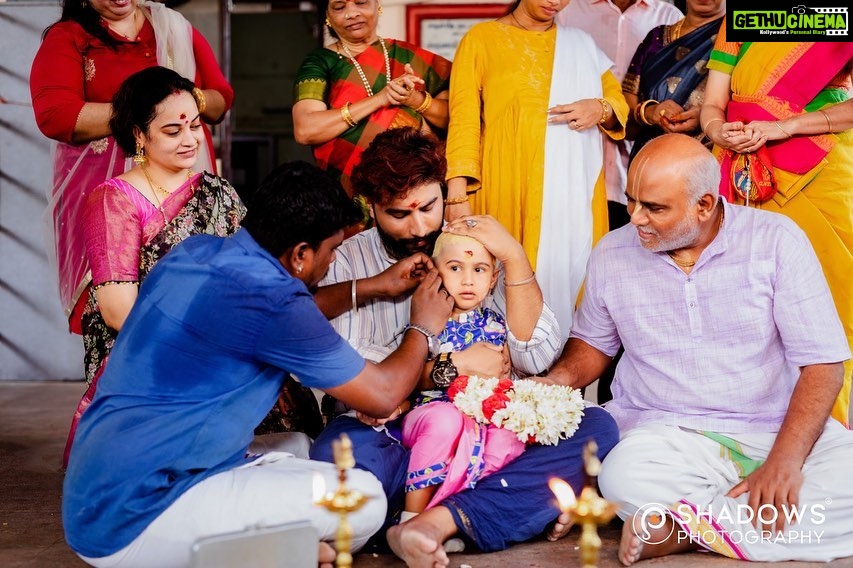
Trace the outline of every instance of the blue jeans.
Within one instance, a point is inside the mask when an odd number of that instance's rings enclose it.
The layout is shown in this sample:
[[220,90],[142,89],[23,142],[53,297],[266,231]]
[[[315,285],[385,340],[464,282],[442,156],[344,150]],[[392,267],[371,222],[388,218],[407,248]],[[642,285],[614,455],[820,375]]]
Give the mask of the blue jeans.
[[[442,503],[451,513],[462,536],[486,552],[506,549],[514,543],[526,541],[543,532],[559,513],[555,498],[548,486],[548,479],[558,477],[566,481],[579,493],[585,482],[582,459],[584,446],[591,438],[598,444],[598,455],[601,460],[619,440],[618,429],[612,417],[601,407],[586,408],[579,428],[573,436],[555,446],[529,445],[521,456],[497,472],[479,481],[475,487],[451,496]],[[357,467],[371,472],[381,481],[388,500],[388,516],[394,518],[402,510],[409,453],[399,442],[351,417],[341,416],[332,421],[320,434],[312,446],[310,457],[317,460],[332,462],[332,442],[345,431],[351,439]]]

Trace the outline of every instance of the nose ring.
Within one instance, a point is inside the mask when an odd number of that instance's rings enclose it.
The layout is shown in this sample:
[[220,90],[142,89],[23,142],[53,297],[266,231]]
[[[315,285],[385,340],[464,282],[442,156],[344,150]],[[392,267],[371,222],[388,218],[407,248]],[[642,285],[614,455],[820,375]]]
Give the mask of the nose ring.
[[477,223],[477,221],[473,219],[467,219],[465,222],[468,227],[471,228],[472,228],[476,227]]

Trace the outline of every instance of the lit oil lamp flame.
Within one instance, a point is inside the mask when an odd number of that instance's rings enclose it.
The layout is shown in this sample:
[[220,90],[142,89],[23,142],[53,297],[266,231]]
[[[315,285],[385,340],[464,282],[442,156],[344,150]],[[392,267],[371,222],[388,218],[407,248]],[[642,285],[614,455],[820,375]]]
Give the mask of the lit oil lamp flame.
[[551,478],[548,483],[551,490],[555,495],[558,501],[560,510],[563,512],[567,512],[571,510],[576,503],[576,498],[572,487],[564,481],[558,478]]

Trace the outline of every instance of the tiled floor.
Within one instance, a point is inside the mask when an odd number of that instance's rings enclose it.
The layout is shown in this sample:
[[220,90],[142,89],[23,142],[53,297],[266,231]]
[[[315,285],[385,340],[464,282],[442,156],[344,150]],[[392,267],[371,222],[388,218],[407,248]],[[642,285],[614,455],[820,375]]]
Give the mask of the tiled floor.
[[[85,566],[64,543],[60,513],[62,475],[60,464],[69,418],[83,390],[81,383],[13,383],[0,381],[0,568],[60,568]],[[451,566],[456,568],[467,565],[473,568],[517,568],[521,567],[552,568],[580,565],[576,545],[579,531],[575,528],[568,537],[556,543],[541,540],[515,546],[504,552],[488,554],[458,554],[451,557]],[[646,561],[638,566],[696,566],[710,568],[735,567],[738,562],[709,554],[693,553]],[[619,533],[618,523],[612,523],[601,531],[603,542],[599,567],[614,568],[619,566],[616,556]],[[402,567],[402,562],[389,555],[363,554],[355,556],[355,568]],[[853,558],[831,562],[832,568],[853,567]],[[827,566],[815,563],[784,563],[785,567],[798,568]]]

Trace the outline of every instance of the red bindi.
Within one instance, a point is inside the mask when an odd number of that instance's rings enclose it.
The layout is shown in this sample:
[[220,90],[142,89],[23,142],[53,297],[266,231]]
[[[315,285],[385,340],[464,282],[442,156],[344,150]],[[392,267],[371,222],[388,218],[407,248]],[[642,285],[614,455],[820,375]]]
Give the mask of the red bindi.
[[465,250],[464,252],[467,256],[472,257],[473,255],[473,251],[469,250]]
[[410,209],[414,209],[418,207],[420,204],[420,203],[416,201],[412,201],[408,206]]
[[184,113],[182,113],[179,118],[182,120],[185,120],[187,117],[188,116]]

